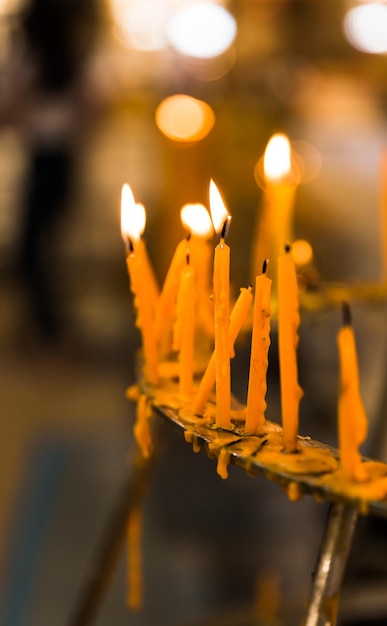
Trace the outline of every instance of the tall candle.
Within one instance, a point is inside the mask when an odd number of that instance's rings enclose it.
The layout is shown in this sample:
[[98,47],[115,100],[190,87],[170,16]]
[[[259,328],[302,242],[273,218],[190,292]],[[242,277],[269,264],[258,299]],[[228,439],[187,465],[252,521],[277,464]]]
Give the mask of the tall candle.
[[270,258],[270,265],[268,271],[269,276],[273,278],[273,289],[274,297],[277,298],[277,260],[283,249],[284,242],[293,241],[293,217],[296,186],[292,170],[290,141],[283,133],[277,133],[271,137],[266,148],[263,161],[264,179],[265,186],[264,190],[262,211],[258,224],[253,249],[253,259],[251,273],[255,277],[261,266],[262,259]]
[[299,342],[298,330],[300,322],[297,279],[294,264],[292,260],[290,246],[286,246],[285,251],[278,259],[278,324],[279,358],[281,394],[281,406],[284,446],[285,452],[295,452],[297,448],[299,402],[304,394],[298,383],[297,347]]
[[255,289],[253,322],[251,346],[249,376],[245,430],[249,433],[254,434],[258,433],[265,423],[266,398],[267,382],[268,354],[270,343],[270,328],[271,286],[272,282],[266,275],[267,262],[265,260],[263,268],[262,274],[256,277]]
[[186,263],[187,243],[187,239],[183,239],[177,246],[171,261],[155,310],[155,331],[159,349],[161,355],[167,354],[171,348],[171,331],[175,315],[176,301],[180,280],[182,270]]
[[340,383],[338,407],[338,419],[340,463],[343,474],[351,480],[360,481],[365,478],[361,465],[361,456],[359,452],[359,447],[367,438],[368,422],[360,392],[359,371],[355,339],[351,321],[349,304],[343,303],[343,326],[339,331],[337,337],[340,371]]
[[[140,236],[132,238],[132,243],[133,249],[136,255],[142,258],[141,262],[143,269],[144,279],[147,285],[149,294],[149,299],[152,307],[154,307],[159,297],[159,289],[153,268],[151,264],[145,244],[141,237],[145,227],[146,215],[144,206],[140,203],[136,203],[131,189],[128,184],[124,184],[122,188],[121,203],[128,207],[124,214],[124,219],[133,219],[133,213],[135,212],[139,221],[138,229]],[[125,224],[121,224],[121,230],[128,228]]]
[[195,319],[195,276],[193,268],[190,262],[189,252],[187,250],[186,260],[186,264],[181,273],[180,285],[177,298],[176,313],[176,321],[174,326],[173,349],[179,351],[179,381],[181,394],[188,396],[192,395],[193,387],[194,355]]
[[210,297],[211,293],[210,278],[211,250],[209,240],[213,233],[213,228],[211,218],[207,209],[202,203],[191,203],[183,206],[181,210],[181,219],[183,224],[188,230],[190,234],[190,261],[195,270],[195,274],[197,301],[197,326],[208,336],[213,338],[214,332],[213,306]]
[[215,248],[213,282],[215,353],[216,387],[216,426],[227,428],[231,427],[231,389],[230,366],[229,337],[229,286],[230,264],[230,249],[225,241],[229,224],[231,218],[226,209],[221,196],[214,182],[211,179],[210,188],[210,209],[215,231],[220,234],[220,242]]
[[121,229],[122,235],[128,246],[128,251],[126,259],[128,272],[130,277],[130,285],[134,298],[134,303],[136,311],[136,325],[141,332],[144,363],[144,376],[149,383],[154,384],[158,383],[158,362],[155,331],[154,325],[152,299],[147,281],[148,276],[143,255],[135,251],[135,247],[139,240],[145,224],[145,211],[141,205],[128,202],[128,193],[123,191],[121,202]]
[[[230,315],[229,334],[229,342],[230,358],[234,357],[234,345],[242,326],[245,321],[253,299],[251,285],[247,288],[241,288],[238,298],[234,305]],[[215,351],[214,349],[204,374],[202,378],[193,403],[193,410],[195,414],[202,414],[205,404],[216,382],[216,370]]]

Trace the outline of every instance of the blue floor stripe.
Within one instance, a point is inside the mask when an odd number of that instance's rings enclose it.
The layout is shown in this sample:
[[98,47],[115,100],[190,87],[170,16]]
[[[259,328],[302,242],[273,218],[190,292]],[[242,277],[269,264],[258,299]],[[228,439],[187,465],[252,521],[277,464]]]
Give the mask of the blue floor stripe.
[[12,529],[6,563],[3,608],[0,612],[0,625],[5,626],[28,626],[28,613],[32,598],[40,561],[44,551],[44,545],[50,520],[65,472],[66,463],[69,458],[69,448],[57,441],[49,441],[39,444],[32,450],[30,459],[26,464],[25,480],[22,486],[16,514],[15,524]]

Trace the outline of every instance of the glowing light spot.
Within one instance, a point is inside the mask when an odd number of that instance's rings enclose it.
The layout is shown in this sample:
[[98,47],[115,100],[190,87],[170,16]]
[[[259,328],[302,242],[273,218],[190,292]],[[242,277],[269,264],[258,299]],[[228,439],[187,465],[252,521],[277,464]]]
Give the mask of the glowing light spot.
[[168,44],[166,33],[166,24],[169,13],[166,6],[156,0],[150,1],[137,2],[131,4],[126,0],[114,0],[112,7],[113,15],[113,19],[115,23],[117,37],[124,45],[128,45],[138,50],[147,51],[152,51],[165,49]]
[[167,29],[167,35],[170,43],[180,54],[201,58],[210,58],[218,56],[230,47],[236,37],[236,22],[233,16],[223,7],[209,2],[196,2],[183,7],[172,15],[168,22]]
[[347,12],[344,18],[343,28],[346,36],[351,45],[361,51],[368,53],[378,54],[387,52],[387,4],[372,2],[354,7]]
[[181,219],[184,226],[193,234],[201,237],[208,238],[213,234],[213,227],[210,215],[207,209],[203,204],[197,203],[183,205],[181,212]]
[[215,122],[215,116],[210,106],[204,102],[187,95],[179,94],[170,97],[161,102],[156,111],[156,123],[159,130],[169,138],[179,142],[189,142],[201,140],[211,131]]
[[298,266],[304,266],[308,264],[312,261],[313,257],[313,252],[312,247],[308,241],[300,239],[295,241],[292,243],[291,252],[294,263]]
[[287,177],[291,171],[291,150],[290,143],[286,135],[277,132],[269,141],[265,151],[263,165],[265,178],[272,182],[279,182]]
[[124,240],[131,239],[138,241],[145,228],[146,220],[146,214],[144,206],[142,204],[136,203],[131,189],[129,185],[125,183],[122,188],[121,199],[121,233]]

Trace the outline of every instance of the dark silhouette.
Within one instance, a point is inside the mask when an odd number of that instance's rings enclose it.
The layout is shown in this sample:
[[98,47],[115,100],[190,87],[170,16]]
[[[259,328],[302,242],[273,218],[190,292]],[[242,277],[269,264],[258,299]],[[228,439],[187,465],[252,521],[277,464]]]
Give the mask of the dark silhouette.
[[27,153],[27,168],[22,210],[19,249],[17,255],[17,266],[26,297],[26,312],[34,324],[41,339],[55,342],[65,331],[60,302],[59,279],[57,273],[59,228],[71,205],[71,193],[79,141],[90,112],[90,100],[87,87],[86,68],[97,30],[98,12],[93,0],[32,0],[23,11],[20,17],[21,71],[15,79],[19,84],[15,90],[17,98],[15,121],[24,134]]

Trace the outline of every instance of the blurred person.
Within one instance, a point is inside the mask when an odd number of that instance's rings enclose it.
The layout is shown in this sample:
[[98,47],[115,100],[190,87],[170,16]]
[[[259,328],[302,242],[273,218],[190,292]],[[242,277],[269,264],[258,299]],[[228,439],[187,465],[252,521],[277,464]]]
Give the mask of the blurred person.
[[53,343],[62,340],[67,331],[60,302],[58,271],[58,253],[59,229],[69,212],[80,137],[82,137],[94,106],[93,93],[88,81],[87,70],[97,32],[98,10],[95,0],[30,0],[22,9],[18,20],[20,36],[16,38],[10,65],[7,100],[3,108],[3,117],[21,131],[26,153],[26,177],[22,197],[20,232],[16,257],[16,267],[26,299],[24,312],[28,322],[32,321],[39,341]]

